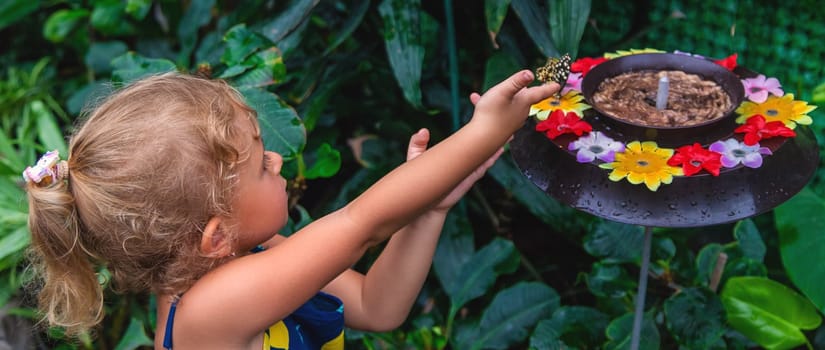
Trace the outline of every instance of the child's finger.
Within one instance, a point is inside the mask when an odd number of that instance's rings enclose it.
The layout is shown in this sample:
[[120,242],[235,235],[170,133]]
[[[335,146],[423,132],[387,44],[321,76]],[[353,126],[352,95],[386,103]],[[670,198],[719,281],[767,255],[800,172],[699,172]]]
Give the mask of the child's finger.
[[520,91],[529,85],[534,79],[534,74],[529,70],[521,70],[495,86],[490,90],[500,90],[500,92],[503,96],[512,97],[516,95]]
[[481,95],[475,92],[472,92],[470,96],[470,100],[473,105],[476,105],[479,100],[481,99]]
[[415,158],[421,154],[426,151],[429,140],[430,135],[428,129],[423,128],[411,136],[410,141],[408,146],[407,157],[408,161]]

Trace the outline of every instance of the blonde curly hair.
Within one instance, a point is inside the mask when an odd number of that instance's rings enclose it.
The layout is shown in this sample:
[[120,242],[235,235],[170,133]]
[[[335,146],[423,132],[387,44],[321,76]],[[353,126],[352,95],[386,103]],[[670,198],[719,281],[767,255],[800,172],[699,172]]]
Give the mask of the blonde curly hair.
[[[68,179],[42,186],[32,183],[27,184],[31,238],[30,257],[38,277],[37,294],[44,321],[75,335],[93,329],[103,318],[103,288],[96,273],[101,266],[109,269],[115,291],[142,292],[175,295],[183,293],[198,279],[223,260],[207,256],[200,251],[201,233],[210,216],[230,216],[239,163],[247,152],[237,148],[239,116],[248,118],[259,135],[255,111],[245,104],[240,94],[225,82],[176,73],[167,73],[142,79],[115,92],[84,117],[85,121],[69,139]],[[231,239],[235,233],[227,232]]]

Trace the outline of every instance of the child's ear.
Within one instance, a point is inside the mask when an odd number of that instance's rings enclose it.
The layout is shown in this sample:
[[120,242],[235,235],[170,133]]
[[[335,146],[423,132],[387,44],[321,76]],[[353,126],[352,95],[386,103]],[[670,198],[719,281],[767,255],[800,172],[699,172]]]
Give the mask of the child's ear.
[[201,252],[208,257],[220,258],[228,256],[233,253],[231,244],[221,229],[221,217],[211,217],[202,233],[201,246]]

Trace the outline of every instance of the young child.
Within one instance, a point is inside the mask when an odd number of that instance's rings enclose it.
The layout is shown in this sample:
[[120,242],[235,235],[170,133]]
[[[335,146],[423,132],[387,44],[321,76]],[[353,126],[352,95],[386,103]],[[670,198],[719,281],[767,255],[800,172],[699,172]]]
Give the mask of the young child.
[[[66,161],[52,151],[24,172],[28,191],[33,263],[41,278],[38,303],[48,324],[65,328],[70,335],[95,327],[103,316],[103,292],[96,270],[103,265],[111,272],[113,284],[119,291],[156,293],[158,297],[155,348],[202,349],[342,348],[344,326],[367,331],[388,331],[403,323],[426,277],[446,213],[497,158],[504,143],[523,125],[531,105],[557,92],[558,84],[527,87],[535,77],[525,69],[481,95],[470,95],[477,109],[468,124],[427,151],[429,133],[423,129],[411,137],[407,160],[343,208],[321,218],[287,238],[277,234],[287,221],[286,181],[280,175],[282,156],[263,149],[255,111],[246,105],[239,93],[223,82],[172,73],[142,79],[119,90],[90,113],[71,138]],[[368,248],[391,238],[366,275],[350,269]]]

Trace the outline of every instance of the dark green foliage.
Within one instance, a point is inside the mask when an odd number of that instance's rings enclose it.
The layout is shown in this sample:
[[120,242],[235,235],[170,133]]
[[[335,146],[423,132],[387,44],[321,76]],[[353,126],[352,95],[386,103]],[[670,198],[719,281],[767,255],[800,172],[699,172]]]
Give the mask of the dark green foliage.
[[[24,250],[29,243],[25,197],[20,185],[20,171],[46,149],[66,149],[64,138],[85,105],[116,85],[152,73],[175,70],[228,79],[258,111],[266,147],[285,156],[284,176],[290,179],[292,214],[283,234],[289,235],[318,217],[343,206],[403,160],[408,137],[422,126],[430,129],[435,144],[468,119],[473,109],[465,95],[482,92],[520,68],[536,68],[567,51],[573,59],[633,48],[680,50],[720,58],[738,52],[739,63],[781,80],[786,91],[813,103],[825,103],[825,49],[816,41],[825,35],[825,19],[817,1],[589,1],[569,0],[399,1],[135,0],[55,1],[9,0],[0,3],[0,32],[5,40],[0,59],[0,302],[15,306],[7,317],[35,321],[31,293],[22,287],[28,279]],[[506,153],[449,216],[433,262],[433,271],[406,323],[396,331],[378,334],[348,331],[348,348],[380,349],[507,348],[564,349],[624,349],[629,347],[644,232],[640,227],[601,220],[560,204],[526,179]],[[824,310],[825,250],[823,208],[825,170],[821,166],[808,188],[776,210],[738,223],[704,228],[655,230],[641,342],[641,349],[740,349],[777,344],[777,348],[825,344],[825,329],[819,321]],[[30,340],[42,349],[148,349],[156,321],[153,296],[109,294],[106,319],[96,336],[69,341],[59,330],[43,330]],[[825,129],[822,107],[811,113],[819,138]],[[372,249],[356,268],[364,270],[378,254]],[[774,335],[759,328],[760,322],[771,325]]]

